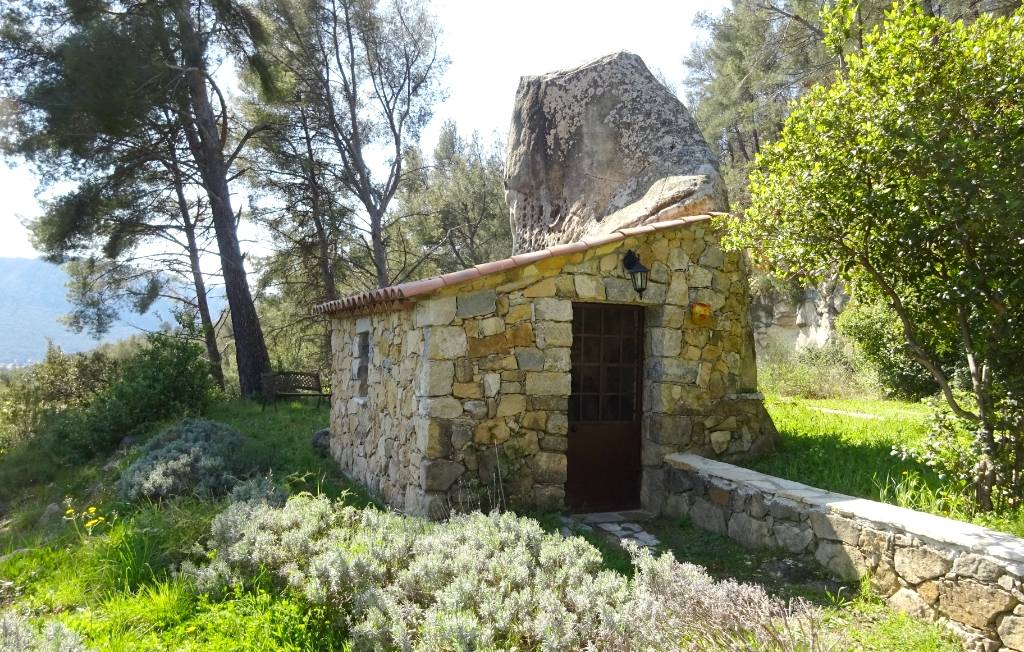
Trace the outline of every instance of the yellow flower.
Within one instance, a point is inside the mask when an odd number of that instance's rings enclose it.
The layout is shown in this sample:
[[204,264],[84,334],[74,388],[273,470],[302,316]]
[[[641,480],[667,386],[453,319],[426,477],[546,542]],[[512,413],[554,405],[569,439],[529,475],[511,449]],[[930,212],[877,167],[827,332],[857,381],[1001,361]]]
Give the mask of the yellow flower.
[[65,514],[70,515],[74,514],[75,512],[75,510],[71,507],[70,507],[66,510]]
[[85,523],[85,527],[90,529],[96,525],[100,522],[99,519],[91,519]]
[[91,514],[95,513],[97,510],[97,508],[93,506],[90,506],[87,511]]

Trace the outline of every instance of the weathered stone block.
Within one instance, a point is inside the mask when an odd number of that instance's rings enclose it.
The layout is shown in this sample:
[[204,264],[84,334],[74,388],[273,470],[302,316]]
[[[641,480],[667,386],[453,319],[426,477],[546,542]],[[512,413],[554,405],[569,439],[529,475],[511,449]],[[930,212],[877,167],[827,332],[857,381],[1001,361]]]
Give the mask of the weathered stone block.
[[867,564],[865,558],[856,548],[836,542],[826,541],[819,541],[815,554],[815,559],[838,577],[847,581],[857,581],[867,569]]
[[501,382],[500,374],[496,373],[488,373],[483,375],[483,383],[484,395],[489,398],[495,397],[500,390]]
[[467,383],[455,383],[452,387],[451,392],[455,397],[460,398],[478,399],[483,397],[482,389],[480,383],[471,382]]
[[744,513],[734,513],[728,523],[728,536],[745,547],[752,548],[771,546],[775,543],[768,525],[763,521],[755,519]]
[[1003,568],[999,565],[990,559],[982,556],[971,553],[967,553],[959,556],[954,561],[952,568],[953,573],[957,575],[975,578],[987,583],[991,583],[996,582],[1003,573]]
[[540,448],[543,450],[555,452],[560,452],[565,453],[568,449],[568,440],[565,436],[549,435],[545,435],[539,439]]
[[426,491],[447,491],[465,471],[465,467],[459,463],[447,460],[431,460],[423,463],[421,477],[421,487]]
[[895,592],[887,601],[890,607],[896,610],[912,616],[928,620],[932,618],[934,614],[933,610],[926,601],[911,588],[904,587]]
[[551,434],[562,435],[566,435],[568,432],[568,419],[565,413],[563,412],[550,413],[547,422],[547,432]]
[[894,565],[897,573],[909,583],[915,584],[945,575],[952,568],[952,561],[929,547],[901,547],[896,550],[894,557]]
[[467,354],[467,341],[465,331],[460,327],[436,326],[424,330],[424,337],[427,357],[436,360],[453,360]]
[[728,447],[732,437],[732,433],[728,431],[714,431],[709,434],[709,441],[715,453],[720,454],[724,453]]
[[679,355],[681,350],[682,333],[678,329],[658,328],[649,328],[648,331],[651,350],[651,354],[655,356],[668,357],[675,357]]
[[447,360],[424,360],[420,366],[420,372],[417,385],[417,394],[421,396],[444,396],[452,394],[454,374],[454,363]]
[[565,500],[565,492],[563,487],[552,485],[544,485],[533,487],[533,498],[534,504],[538,509],[559,510],[564,508]]
[[509,440],[511,434],[509,429],[504,420],[492,420],[477,424],[474,430],[473,437],[473,441],[478,444],[485,445],[501,444]]
[[413,320],[416,327],[431,326],[441,326],[450,324],[456,317],[456,297],[440,297],[417,302],[413,310]]
[[459,295],[457,299],[457,309],[456,316],[464,318],[492,314],[496,313],[496,293],[493,289],[464,295]]
[[521,394],[505,394],[499,399],[496,417],[505,417],[519,414],[526,411],[526,397]]
[[519,349],[514,353],[520,370],[539,371],[544,369],[545,359],[545,353],[536,348],[531,347]]
[[540,298],[535,301],[534,311],[536,320],[541,321],[571,322],[573,315],[572,304],[571,300],[554,298]]
[[548,452],[540,452],[533,456],[532,463],[534,470],[534,477],[539,483],[546,484],[564,484],[566,480],[567,464],[567,460],[566,455],[558,453]]
[[726,534],[727,530],[725,516],[723,508],[713,504],[702,498],[696,498],[693,502],[688,511],[692,523],[698,527],[720,534]]
[[613,277],[609,277],[604,279],[605,296],[608,301],[619,302],[629,302],[637,300],[639,298],[629,279]]
[[432,397],[420,399],[419,410],[420,413],[430,417],[449,419],[453,419],[462,415],[463,407],[461,402],[451,397]]
[[481,321],[479,327],[479,333],[483,336],[488,336],[496,334],[505,330],[506,327],[505,320],[499,317],[491,317]]
[[544,350],[545,358],[544,371],[570,372],[572,367],[571,360],[571,349],[554,347],[549,347]]
[[416,425],[417,443],[424,456],[430,459],[445,458],[450,457],[452,450],[450,421],[431,419],[429,420],[422,420]]
[[523,290],[523,296],[528,298],[547,297],[553,297],[556,293],[556,285],[555,278],[551,277],[542,280],[528,287]]
[[801,524],[800,525],[781,522],[774,525],[774,535],[779,545],[790,553],[798,554],[803,553],[814,539],[813,532],[808,526]]
[[838,540],[850,545],[857,545],[860,539],[861,529],[857,523],[850,519],[836,515],[813,511],[810,515],[810,523],[816,536],[821,539]]
[[537,347],[544,349],[548,347],[571,347],[572,341],[572,336],[571,323],[567,322],[558,322],[546,321],[544,322],[537,322],[536,331],[536,343]]
[[605,300],[605,290],[601,277],[582,275],[578,274],[574,276],[574,286],[576,294],[580,299],[601,300]]
[[526,376],[525,389],[526,393],[533,396],[550,395],[569,395],[571,391],[571,377],[569,373],[551,372],[529,372]]
[[462,402],[465,412],[475,419],[480,420],[488,417],[489,412],[488,403],[482,400],[466,400]]
[[986,585],[970,580],[964,580],[957,582],[942,582],[939,592],[939,611],[952,619],[980,629],[985,629],[1002,613],[1009,611],[1017,604],[1017,600],[1009,593],[999,588]]
[[997,632],[1003,645],[1008,648],[1015,650],[1024,650],[1024,617],[1012,615],[1004,617],[999,621],[997,628]]

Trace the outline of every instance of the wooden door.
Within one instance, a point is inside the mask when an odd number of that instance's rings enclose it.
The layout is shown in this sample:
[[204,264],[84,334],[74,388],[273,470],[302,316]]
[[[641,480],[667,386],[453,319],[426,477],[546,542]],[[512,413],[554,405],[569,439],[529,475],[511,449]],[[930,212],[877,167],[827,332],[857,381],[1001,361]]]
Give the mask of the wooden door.
[[573,307],[573,340],[571,352],[571,371],[572,385],[569,407],[567,502],[574,510],[596,511],[635,508],[639,506],[640,486],[643,325],[643,313],[640,307],[605,304],[575,303]]

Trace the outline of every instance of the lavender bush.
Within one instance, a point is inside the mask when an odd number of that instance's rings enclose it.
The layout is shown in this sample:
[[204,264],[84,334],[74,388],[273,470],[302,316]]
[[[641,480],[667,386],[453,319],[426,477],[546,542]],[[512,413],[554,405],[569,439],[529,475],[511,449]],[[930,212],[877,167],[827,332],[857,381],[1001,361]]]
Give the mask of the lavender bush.
[[19,612],[0,612],[0,650],[16,652],[86,652],[87,649],[78,635],[60,622],[50,621],[43,626],[41,631],[34,626],[27,615]]
[[535,521],[506,513],[458,515],[441,524],[370,509],[359,510],[304,493],[279,508],[254,501],[235,503],[213,521],[206,563],[182,568],[204,590],[216,592],[270,578],[280,589],[296,592],[313,604],[331,606],[347,623],[357,649],[447,650],[490,649],[525,650],[822,650],[827,646],[818,638],[818,612],[802,601],[787,605],[755,585],[713,581],[701,567],[676,562],[669,553],[656,557],[646,550],[631,548],[636,571],[632,580],[602,568],[600,553],[582,538],[546,534]]

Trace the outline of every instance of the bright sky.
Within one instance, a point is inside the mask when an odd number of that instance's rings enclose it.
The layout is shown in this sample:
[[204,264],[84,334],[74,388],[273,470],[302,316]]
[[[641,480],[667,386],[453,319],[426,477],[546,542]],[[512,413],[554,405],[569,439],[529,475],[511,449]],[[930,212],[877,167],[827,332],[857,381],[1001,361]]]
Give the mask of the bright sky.
[[[505,3],[476,0],[434,0],[433,9],[443,30],[441,48],[451,61],[444,80],[448,98],[436,109],[434,120],[422,139],[424,148],[430,150],[435,142],[440,125],[449,118],[454,120],[464,135],[476,129],[485,138],[496,132],[504,139],[511,119],[511,112],[519,77],[575,66],[609,53],[625,49],[640,55],[651,69],[679,88],[686,73],[681,61],[699,36],[691,26],[697,11],[719,12],[728,4],[727,0],[692,1],[680,0],[521,0]],[[22,221],[37,214],[36,179],[28,169],[0,165],[0,257],[37,257]]]

